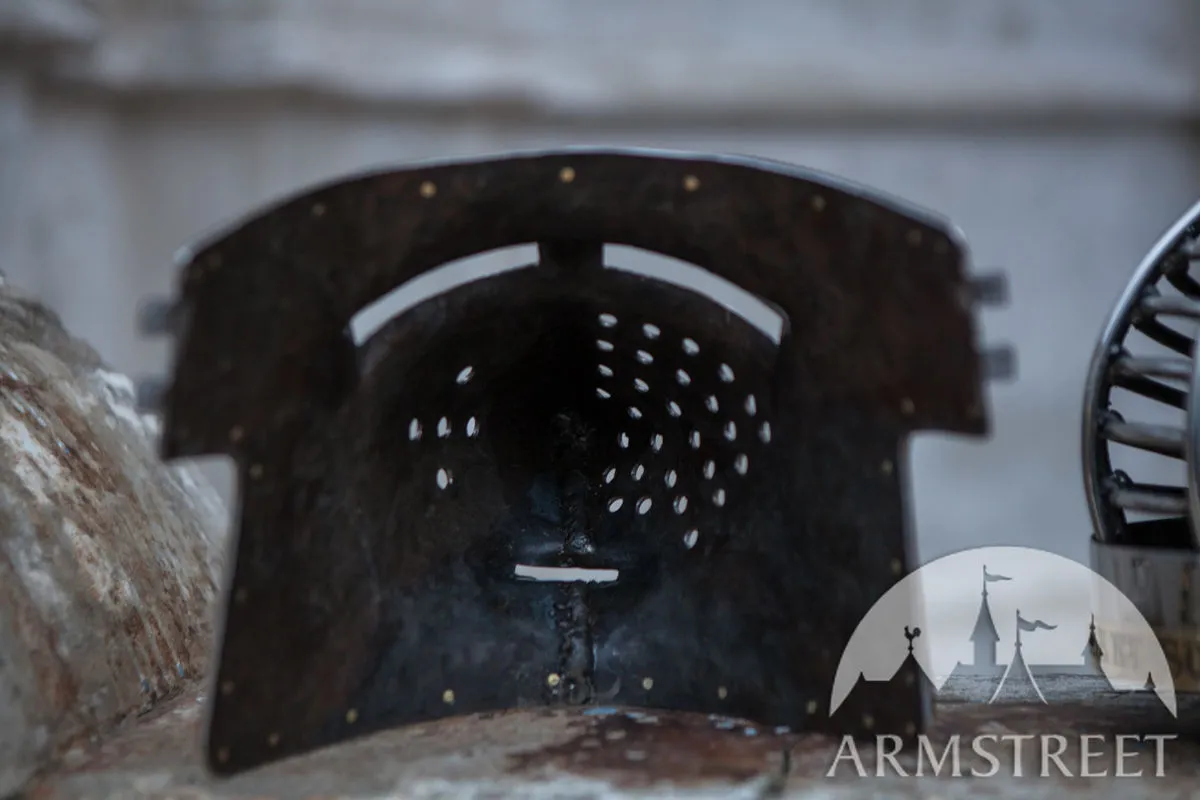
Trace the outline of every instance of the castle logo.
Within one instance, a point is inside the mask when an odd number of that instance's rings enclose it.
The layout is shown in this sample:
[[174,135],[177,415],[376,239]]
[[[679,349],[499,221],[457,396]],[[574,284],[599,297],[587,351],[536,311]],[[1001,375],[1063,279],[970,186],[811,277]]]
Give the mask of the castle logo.
[[1154,692],[1172,715],[1177,713],[1174,683],[1163,649],[1150,625],[1127,597],[1106,579],[1079,563],[1050,552],[1025,547],[984,547],[962,551],[933,560],[894,585],[861,620],[842,655],[833,685],[829,714],[833,714],[859,682],[889,682],[912,659],[931,684],[931,691],[939,700],[978,703],[1053,703],[1067,700],[1116,698],[1127,692]]

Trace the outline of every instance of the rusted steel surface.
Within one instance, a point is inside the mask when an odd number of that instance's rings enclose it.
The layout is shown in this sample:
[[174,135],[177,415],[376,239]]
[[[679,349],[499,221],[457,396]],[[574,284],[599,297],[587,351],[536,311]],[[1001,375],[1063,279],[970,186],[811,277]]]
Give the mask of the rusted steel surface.
[[[444,719],[417,726],[389,730],[223,780],[206,777],[200,751],[203,703],[191,694],[154,716],[142,720],[94,751],[73,753],[70,767],[32,788],[29,800],[75,800],[83,798],[175,798],[179,800],[223,800],[227,798],[629,798],[633,797],[812,798],[1044,798],[1151,799],[1187,796],[1200,776],[1200,743],[1162,717],[1157,699],[1127,698],[1118,706],[1081,703],[1053,707],[949,705],[938,708],[930,739],[942,748],[951,736],[1058,734],[1072,742],[1061,757],[1071,776],[1039,777],[1040,757],[1035,745],[1025,745],[1017,778],[1010,751],[994,748],[997,758],[994,777],[971,777],[971,770],[987,772],[993,765],[963,745],[959,778],[945,769],[936,777],[926,762],[924,776],[916,777],[916,755],[910,752],[896,757],[903,776],[891,767],[879,778],[870,746],[857,751],[871,774],[864,778],[844,761],[830,777],[838,750],[838,740],[818,734],[798,735],[759,728],[744,720],[686,713],[617,708],[521,710]],[[1163,744],[1162,777],[1157,777],[1154,747],[1144,747],[1123,765],[1127,772],[1142,769],[1142,778],[1116,778],[1113,773],[1112,733],[1133,730],[1181,735]],[[1108,777],[1080,778],[1078,737],[1084,733],[1108,736],[1088,766],[1094,775],[1107,767]]]
[[[920,684],[860,687],[831,719],[824,706],[839,652],[870,605],[912,566],[905,507],[904,440],[915,429],[985,434],[987,424],[965,252],[952,227],[915,209],[786,165],[749,159],[652,152],[569,151],[408,168],[339,182],[293,198],[202,244],[186,261],[172,330],[179,336],[176,368],[165,401],[164,455],[229,454],[238,464],[242,512],[209,736],[211,766],[226,774],[397,724],[495,709],[602,702],[744,716],[769,726],[911,734],[921,728],[926,707]],[[409,309],[358,349],[346,331],[354,314],[393,288],[452,259],[522,242],[539,245],[540,264],[461,286]],[[604,268],[605,243],[631,245],[682,259],[726,279],[778,311],[784,332],[778,342],[695,290]],[[616,569],[619,576],[598,585],[522,582],[517,566]]]
[[90,348],[66,334],[53,314],[0,289],[0,796],[14,787],[71,741],[105,733],[123,718],[181,690],[185,681],[205,671],[212,639],[209,619],[225,519],[218,497],[187,468],[165,468],[154,452],[153,423],[135,414],[130,381],[106,369]]

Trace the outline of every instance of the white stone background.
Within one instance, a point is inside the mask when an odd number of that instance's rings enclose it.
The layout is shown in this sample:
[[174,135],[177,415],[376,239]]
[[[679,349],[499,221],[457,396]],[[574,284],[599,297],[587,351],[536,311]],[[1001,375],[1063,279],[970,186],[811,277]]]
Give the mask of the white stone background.
[[[1200,193],[1199,7],[1191,0],[616,0],[588,3],[535,0],[0,0],[0,266],[10,281],[40,296],[119,369],[139,376],[165,372],[167,345],[138,339],[133,320],[140,298],[173,290],[172,252],[196,236],[290,190],[362,169],[422,159],[571,144],[638,145],[762,155],[828,171],[914,201],[947,216],[966,233],[979,270],[1003,269],[1010,278],[1012,303],[982,317],[985,342],[1016,345],[1019,380],[989,387],[995,434],[985,442],[921,435],[912,452],[913,498],[922,559],[977,544],[1032,544],[1085,561],[1090,530],[1081,484],[1079,417],[1085,372],[1096,336],[1115,298],[1152,242]],[[1137,476],[1162,479],[1164,467]]]

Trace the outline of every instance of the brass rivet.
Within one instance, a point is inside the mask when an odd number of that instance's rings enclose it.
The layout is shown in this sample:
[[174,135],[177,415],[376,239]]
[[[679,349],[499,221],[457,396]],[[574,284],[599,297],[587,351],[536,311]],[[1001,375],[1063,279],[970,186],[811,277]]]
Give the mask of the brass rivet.
[[318,217],[323,216],[326,210],[325,204],[320,203],[316,203],[311,207],[311,212],[314,217]]
[[423,181],[419,189],[421,197],[428,199],[434,197],[437,192],[437,187],[432,181]]
[[862,722],[865,728],[869,729],[873,728],[874,724],[874,718],[870,715],[863,715]]
[[899,575],[903,570],[903,565],[899,559],[892,559],[890,566],[893,574]]
[[934,244],[933,248],[935,253],[939,255],[945,255],[950,249],[948,242],[942,239],[938,239]]
[[229,760],[230,754],[228,747],[220,747],[216,752],[216,758],[219,763],[225,763]]
[[905,724],[905,733],[910,736],[915,735],[916,731],[916,726],[911,722]]
[[220,689],[221,693],[226,696],[230,695],[234,692],[235,686],[234,682],[228,680],[221,683]]
[[571,183],[575,178],[576,174],[574,169],[570,167],[563,167],[559,173],[559,178],[562,183]]
[[881,465],[881,470],[884,475],[888,475],[892,474],[894,468],[893,464],[891,460],[885,459]]
[[908,671],[905,675],[905,683],[907,686],[911,686],[915,684],[915,676],[912,671]]
[[267,738],[267,743],[269,747],[275,747],[279,744],[280,738],[279,733],[270,733]]
[[700,186],[700,180],[695,175],[688,175],[684,178],[683,185],[686,191],[692,192],[698,190]]
[[346,713],[345,718],[347,723],[353,724],[357,721],[358,717],[358,713],[356,709],[350,708]]
[[814,211],[820,212],[824,210],[826,206],[826,201],[824,197],[820,195],[814,195],[811,201],[811,204]]
[[259,464],[253,464],[249,469],[249,474],[250,478],[254,479],[258,479],[262,477],[263,473],[263,467]]
[[912,400],[908,398],[903,398],[901,401],[900,406],[902,413],[909,415],[913,414],[916,409]]
[[548,685],[552,688],[559,686],[561,682],[560,676],[556,673],[550,673],[547,677],[546,681]]
[[722,686],[718,688],[717,694],[720,699],[725,699],[728,694],[727,687]]
[[242,588],[239,588],[235,590],[233,597],[235,603],[240,604],[244,603],[247,599],[248,594],[246,589]]
[[217,268],[221,266],[222,262],[222,257],[220,253],[213,253],[208,256],[207,261],[209,268]]
[[816,714],[818,709],[818,703],[814,700],[810,700],[806,705],[806,713],[810,715]]
[[453,705],[455,701],[455,695],[454,690],[448,689],[443,692],[442,697],[443,702],[448,705]]
[[922,232],[918,229],[912,229],[907,234],[906,238],[908,243],[913,246],[916,246],[920,244],[922,240]]
[[244,435],[244,429],[239,425],[234,425],[229,432],[229,440],[235,443],[241,440]]
[[648,691],[653,688],[654,682],[652,678],[646,676],[642,682],[643,689]]

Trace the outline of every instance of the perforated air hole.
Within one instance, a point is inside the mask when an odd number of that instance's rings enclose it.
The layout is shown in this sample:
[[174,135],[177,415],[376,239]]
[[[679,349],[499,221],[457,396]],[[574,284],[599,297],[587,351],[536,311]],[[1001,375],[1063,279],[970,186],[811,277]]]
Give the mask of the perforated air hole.
[[439,468],[436,474],[436,482],[439,489],[445,490],[452,484],[453,480],[452,474],[446,468]]
[[638,502],[636,510],[639,515],[644,515],[649,512],[652,506],[652,499],[649,497],[642,497]]
[[466,425],[466,433],[469,438],[474,438],[478,435],[479,429],[478,423],[475,417],[470,417]]
[[599,374],[604,377],[612,377],[614,373],[612,369],[608,366],[604,364],[598,364],[598,370]]
[[703,467],[703,476],[706,480],[710,480],[714,477],[716,468],[715,462],[711,459],[706,461]]
[[460,385],[464,385],[471,380],[474,375],[474,368],[471,366],[467,366],[460,371],[456,377],[456,382]]
[[631,471],[631,476],[634,481],[638,481],[643,477],[645,472],[645,468],[640,464],[635,464]]
[[719,488],[714,493],[712,499],[713,503],[718,507],[723,507],[726,499],[725,489]]
[[730,383],[734,381],[735,377],[734,373],[731,367],[727,364],[722,363],[718,370],[718,374],[721,380],[726,383]]
[[641,364],[648,365],[654,362],[653,355],[644,350],[638,350],[636,353],[636,358]]
[[651,441],[651,447],[654,452],[660,452],[664,443],[664,437],[660,434],[652,434]]
[[688,504],[688,498],[685,496],[680,496],[675,498],[673,507],[676,514],[682,514],[686,511]]
[[601,313],[598,319],[601,326],[605,328],[612,328],[616,326],[618,322],[618,318],[609,313]]
[[643,334],[649,339],[653,340],[659,338],[661,331],[657,326],[650,323],[643,324]]
[[735,457],[734,465],[735,471],[742,475],[747,474],[748,468],[748,456],[745,454],[740,454]]
[[670,416],[678,419],[682,413],[680,406],[674,401],[669,401],[667,405]]
[[614,345],[610,342],[606,340],[597,340],[597,346],[601,351],[608,352],[612,352],[614,349]]
[[682,344],[685,354],[692,356],[697,355],[700,351],[699,345],[691,338],[684,338]]
[[694,449],[699,449],[701,442],[701,437],[698,431],[693,430],[689,436],[689,445]]
[[596,395],[601,399],[607,399],[611,398],[611,393],[601,387],[597,387],[596,391]]
[[771,427],[769,422],[763,422],[759,430],[759,437],[763,443],[768,443],[771,441],[772,434]]
[[445,438],[449,436],[451,431],[450,423],[446,417],[443,417],[439,419],[437,427],[437,434],[439,438]]
[[637,407],[631,406],[628,409],[628,413],[631,418],[636,419],[642,419],[642,413]]
[[670,469],[664,475],[664,482],[668,488],[672,488],[676,485],[678,477],[676,470]]
[[691,529],[683,536],[683,543],[687,549],[692,549],[696,544],[698,540],[698,529]]
[[682,386],[688,386],[691,382],[690,375],[682,369],[676,370],[676,381]]
[[629,437],[626,432],[621,432],[618,437],[618,444],[621,449],[626,449],[629,447],[630,441]]
[[610,499],[607,506],[609,512],[615,513],[620,510],[623,505],[623,499],[620,497],[615,497]]
[[411,441],[416,441],[420,439],[422,435],[422,424],[415,418],[411,420],[409,427],[409,437]]
[[719,400],[713,395],[709,395],[705,402],[706,408],[712,413],[717,413],[719,410]]
[[745,412],[752,417],[757,413],[757,405],[755,396],[751,394],[746,397],[744,406]]
[[614,467],[610,467],[604,474],[604,484],[610,484],[616,478],[617,471]]
[[735,440],[737,435],[736,424],[731,420],[726,423],[724,427],[723,434],[726,440],[731,442]]
[[639,378],[634,380],[634,385],[637,391],[644,393],[648,392],[650,387],[644,380]]

